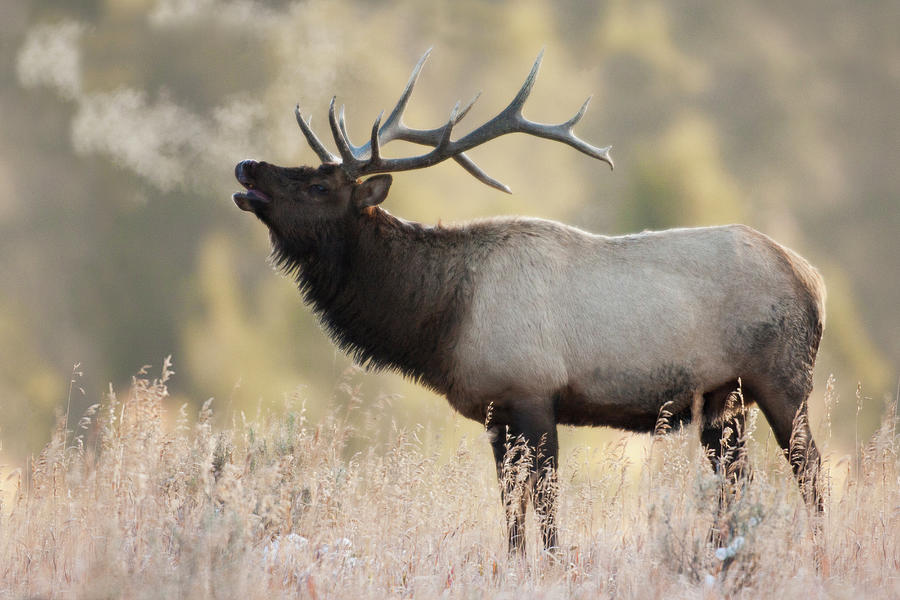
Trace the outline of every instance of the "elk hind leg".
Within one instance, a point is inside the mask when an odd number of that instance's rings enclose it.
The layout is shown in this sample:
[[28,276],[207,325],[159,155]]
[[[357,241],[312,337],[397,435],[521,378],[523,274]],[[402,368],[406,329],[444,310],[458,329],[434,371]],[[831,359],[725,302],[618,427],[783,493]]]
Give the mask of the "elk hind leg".
[[790,464],[806,503],[818,513],[822,513],[824,509],[820,488],[819,475],[821,468],[821,459],[809,426],[806,393],[799,400],[797,396],[790,397],[784,394],[769,394],[765,401],[760,398],[760,406],[773,431],[774,435]]
[[813,387],[813,368],[823,328],[822,316],[818,305],[810,304],[801,310],[789,307],[778,313],[777,328],[780,332],[780,346],[772,348],[769,361],[749,385],[754,391],[758,403],[771,427],[776,438],[791,465],[803,496],[808,505],[820,514],[824,511],[820,487],[819,476],[821,468],[821,460],[809,426],[807,402]]

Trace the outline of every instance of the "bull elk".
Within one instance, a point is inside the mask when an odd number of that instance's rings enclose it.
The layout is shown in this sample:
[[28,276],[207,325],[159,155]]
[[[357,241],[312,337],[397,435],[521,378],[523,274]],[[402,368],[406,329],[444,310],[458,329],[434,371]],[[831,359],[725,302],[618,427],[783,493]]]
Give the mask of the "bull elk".
[[[232,196],[239,209],[253,213],[270,230],[273,262],[295,281],[334,342],[360,363],[378,369],[392,369],[444,395],[455,410],[488,426],[506,508],[510,552],[524,551],[524,499],[530,495],[541,521],[542,542],[548,550],[557,547],[555,470],[558,458],[557,424],[611,426],[634,431],[652,431],[664,406],[673,423],[700,422],[701,439],[715,468],[726,472],[740,449],[743,413],[728,400],[741,381],[745,402],[759,405],[791,464],[807,502],[821,511],[816,481],[820,460],[805,417],[815,358],[823,329],[825,289],[820,275],[803,258],[751,228],[740,225],[669,230],[614,237],[595,235],[557,222],[521,217],[483,219],[455,226],[429,226],[400,219],[380,208],[393,179],[388,173],[428,167],[451,158],[482,182],[508,192],[508,187],[487,175],[464,153],[499,136],[519,132],[564,143],[613,167],[608,148],[596,148],[573,133],[590,100],[568,121],[553,126],[530,121],[521,114],[542,60],[540,54],[513,101],[491,120],[453,141],[452,130],[474,104],[453,107],[445,124],[432,130],[406,127],[402,116],[428,53],[417,64],[395,108],[384,121],[376,118],[368,141],[359,147],[350,142],[341,108],[332,99],[328,121],[340,156],[327,150],[296,107],[296,119],[321,166],[289,168],[245,159],[236,166],[236,179],[247,189]],[[516,494],[503,466],[522,457],[530,470],[530,494]],[[426,153],[404,158],[385,158],[381,146],[396,139],[431,147]]]

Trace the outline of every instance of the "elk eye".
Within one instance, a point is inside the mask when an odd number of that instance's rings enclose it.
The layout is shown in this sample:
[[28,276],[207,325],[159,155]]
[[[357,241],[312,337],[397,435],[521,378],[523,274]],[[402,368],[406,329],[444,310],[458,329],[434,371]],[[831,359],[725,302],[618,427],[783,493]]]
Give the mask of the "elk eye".
[[319,184],[311,184],[308,189],[311,193],[318,194],[324,194],[328,192],[328,188],[323,185]]

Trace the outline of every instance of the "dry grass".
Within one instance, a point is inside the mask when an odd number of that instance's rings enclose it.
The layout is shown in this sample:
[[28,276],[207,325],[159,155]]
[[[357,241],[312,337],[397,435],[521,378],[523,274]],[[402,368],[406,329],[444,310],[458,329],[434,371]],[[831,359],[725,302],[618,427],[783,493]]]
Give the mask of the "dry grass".
[[[14,500],[0,511],[0,597],[173,598],[376,597],[623,598],[900,597],[900,493],[895,411],[862,450],[857,471],[854,461],[829,466],[832,473],[854,471],[829,492],[823,535],[816,537],[784,460],[762,443],[750,441],[755,476],[722,517],[714,515],[721,487],[700,456],[695,434],[690,429],[655,438],[644,458],[630,466],[623,442],[569,452],[561,461],[561,561],[537,553],[534,518],[529,518],[529,557],[508,559],[498,491],[486,441],[463,439],[449,456],[436,450],[441,431],[393,429],[363,404],[336,410],[316,423],[308,421],[302,409],[249,420],[237,416],[230,427],[214,428],[207,406],[195,421],[182,413],[171,428],[164,427],[162,415],[169,369],[157,380],[140,374],[125,401],[110,395],[71,437],[62,425],[22,481]],[[724,537],[717,545],[707,542],[715,524]]]

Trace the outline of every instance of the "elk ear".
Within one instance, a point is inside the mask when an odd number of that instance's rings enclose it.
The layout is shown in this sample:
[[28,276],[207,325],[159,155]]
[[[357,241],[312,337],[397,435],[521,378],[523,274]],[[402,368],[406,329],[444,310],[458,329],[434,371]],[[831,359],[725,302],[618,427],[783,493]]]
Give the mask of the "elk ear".
[[362,209],[375,206],[381,203],[387,196],[392,180],[392,176],[388,174],[383,174],[371,177],[360,183],[355,186],[352,193],[352,199],[357,208]]

